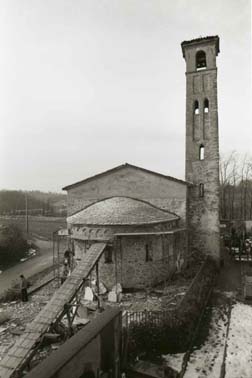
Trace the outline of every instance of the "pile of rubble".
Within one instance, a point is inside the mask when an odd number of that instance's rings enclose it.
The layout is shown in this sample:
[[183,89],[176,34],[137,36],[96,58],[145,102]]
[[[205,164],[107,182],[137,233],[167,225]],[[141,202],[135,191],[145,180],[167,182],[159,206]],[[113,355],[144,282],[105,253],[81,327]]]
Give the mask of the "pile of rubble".
[[29,324],[47,303],[55,291],[56,287],[56,282],[52,282],[40,290],[37,294],[32,295],[28,302],[14,301],[0,304],[0,361],[12,346],[13,346],[17,339],[23,332],[27,324]]
[[167,286],[161,289],[154,289],[148,293],[147,292],[143,292],[127,293],[122,295],[122,300],[121,305],[125,310],[134,311],[145,311],[143,310],[152,311],[163,311],[169,308],[175,307],[185,294],[189,285],[186,285],[184,282],[184,285],[178,286],[179,285]]
[[[102,282],[100,282],[99,299],[99,305],[101,308],[105,308],[109,306],[120,306],[123,310],[128,311],[163,311],[175,307],[185,294],[191,282],[191,279],[187,279],[179,276],[176,280],[154,288],[146,290],[141,290],[129,292],[124,292],[120,283],[117,283],[109,292],[105,287]],[[95,280],[92,280],[83,290],[81,301],[81,306],[86,308],[91,311],[98,309],[98,301],[97,288]]]
[[[72,325],[75,330],[81,328],[97,315],[100,308],[105,308],[109,306],[120,306],[123,311],[145,311],[143,310],[155,311],[166,310],[176,305],[186,292],[191,281],[181,278],[164,286],[146,291],[140,291],[129,293],[124,293],[120,284],[115,285],[109,292],[100,281],[99,294],[99,299],[97,295],[97,289],[95,281],[90,283],[78,294],[78,309],[77,314]],[[29,302],[14,301],[6,303],[0,303],[0,360],[6,355],[9,349],[13,346],[17,339],[23,332],[27,324],[31,322],[48,302],[59,286],[58,281],[53,281],[29,297]],[[53,340],[46,340],[38,351],[32,363],[33,366],[48,356],[51,352],[59,347],[65,340],[52,334]],[[63,325],[68,326],[68,321],[66,316],[62,321]]]

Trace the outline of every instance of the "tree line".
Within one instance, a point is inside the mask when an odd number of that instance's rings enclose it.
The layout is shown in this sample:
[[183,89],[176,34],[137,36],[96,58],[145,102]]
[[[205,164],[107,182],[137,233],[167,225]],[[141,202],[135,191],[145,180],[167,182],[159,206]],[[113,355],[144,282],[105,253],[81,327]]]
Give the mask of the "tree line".
[[[252,157],[247,154],[241,155],[234,151],[220,158],[220,218],[233,220],[237,219],[244,220],[252,220]],[[26,199],[27,197],[28,214],[39,215],[66,216],[66,194],[36,191],[0,190],[0,215],[24,215],[26,210]]]
[[28,211],[28,214],[37,215],[65,215],[66,213],[65,194],[55,193],[48,192],[48,193],[37,191],[29,191],[27,192],[19,190],[0,190],[0,215],[24,215],[26,212],[26,207]]
[[234,151],[229,154],[221,157],[220,162],[220,213],[221,219],[228,219],[233,220],[237,219],[244,220],[252,220],[252,158],[247,154],[241,155]]

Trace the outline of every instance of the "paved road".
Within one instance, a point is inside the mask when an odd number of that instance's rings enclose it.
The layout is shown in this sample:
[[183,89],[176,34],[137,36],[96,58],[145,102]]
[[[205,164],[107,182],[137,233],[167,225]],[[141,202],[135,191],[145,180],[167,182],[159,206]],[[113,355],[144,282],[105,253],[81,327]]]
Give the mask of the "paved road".
[[52,265],[53,261],[52,241],[42,240],[37,239],[33,242],[39,247],[39,251],[38,255],[14,266],[4,271],[0,276],[0,294],[2,293],[12,285],[13,281],[19,281],[19,275],[24,274],[27,278],[43,270]]

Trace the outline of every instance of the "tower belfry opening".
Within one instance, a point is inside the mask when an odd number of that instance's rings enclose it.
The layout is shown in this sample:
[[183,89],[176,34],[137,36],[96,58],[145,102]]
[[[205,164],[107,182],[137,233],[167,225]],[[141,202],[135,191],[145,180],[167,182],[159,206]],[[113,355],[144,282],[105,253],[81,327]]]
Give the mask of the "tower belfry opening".
[[203,51],[198,51],[196,54],[196,70],[206,69],[207,64],[206,59],[206,53]]

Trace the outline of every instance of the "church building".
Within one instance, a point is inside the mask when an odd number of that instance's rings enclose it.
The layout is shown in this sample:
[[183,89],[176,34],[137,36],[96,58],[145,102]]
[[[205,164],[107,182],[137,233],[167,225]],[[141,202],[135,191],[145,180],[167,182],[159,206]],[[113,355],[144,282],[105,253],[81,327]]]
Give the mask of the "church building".
[[77,260],[82,258],[92,243],[106,242],[106,248],[99,264],[100,279],[110,288],[118,282],[125,288],[142,288],[159,282],[168,278],[177,269],[181,269],[189,254],[196,249],[218,261],[220,254],[219,207],[219,159],[216,57],[219,52],[219,36],[214,36],[185,41],[181,44],[183,56],[186,62],[186,152],[185,181],[129,164],[124,164],[62,188],[67,191],[68,211],[67,221],[69,234],[73,243],[75,256]]

